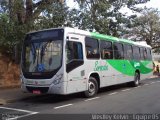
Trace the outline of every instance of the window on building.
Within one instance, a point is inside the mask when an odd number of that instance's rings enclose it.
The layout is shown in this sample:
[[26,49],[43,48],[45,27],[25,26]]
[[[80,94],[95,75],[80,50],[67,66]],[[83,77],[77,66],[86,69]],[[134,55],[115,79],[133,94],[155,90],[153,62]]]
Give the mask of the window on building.
[[85,41],[86,53],[86,57],[89,59],[99,59],[100,57],[99,49],[99,45],[98,40],[92,38],[86,37]]
[[101,58],[104,59],[113,59],[113,55],[112,42],[107,41],[103,41],[103,39],[100,43],[101,53]]

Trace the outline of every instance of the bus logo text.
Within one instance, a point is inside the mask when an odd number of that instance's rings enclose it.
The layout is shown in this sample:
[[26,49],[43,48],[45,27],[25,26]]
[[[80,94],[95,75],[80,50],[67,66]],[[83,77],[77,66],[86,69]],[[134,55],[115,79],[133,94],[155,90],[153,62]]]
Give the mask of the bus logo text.
[[106,65],[100,65],[97,60],[95,63],[95,66],[94,71],[104,71],[108,70],[108,65],[104,64]]

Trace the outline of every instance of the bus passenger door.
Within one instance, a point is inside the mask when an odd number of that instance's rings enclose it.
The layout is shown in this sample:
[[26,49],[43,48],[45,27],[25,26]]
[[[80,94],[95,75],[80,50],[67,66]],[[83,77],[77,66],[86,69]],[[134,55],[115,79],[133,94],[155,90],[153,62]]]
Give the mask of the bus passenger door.
[[66,48],[66,65],[67,81],[67,94],[72,93],[80,92],[86,90],[86,80],[84,79],[85,71],[84,67],[83,50],[82,43],[78,41],[67,41]]

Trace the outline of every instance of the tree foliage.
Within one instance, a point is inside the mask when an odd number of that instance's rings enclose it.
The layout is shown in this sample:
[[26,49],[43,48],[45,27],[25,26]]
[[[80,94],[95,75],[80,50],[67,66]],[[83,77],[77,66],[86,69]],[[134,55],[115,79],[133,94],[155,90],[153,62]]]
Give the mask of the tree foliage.
[[[70,9],[63,0],[2,0],[0,3],[0,53],[5,54],[9,56],[14,57],[14,59],[18,59],[19,54],[21,51],[20,47],[22,46],[22,42],[26,33],[30,31],[34,31],[37,30],[50,28],[67,26],[72,27],[76,27],[85,30],[93,31],[114,36],[119,37],[126,35],[131,36],[138,36],[134,39],[139,40],[146,40],[148,44],[152,45],[153,47],[157,47],[157,42],[159,42],[159,17],[158,15],[159,13],[153,10],[148,12],[145,10],[136,7],[137,4],[145,3],[150,0],[74,0],[79,6],[79,8]],[[137,14],[128,16],[120,12],[120,11],[124,6],[133,11],[142,13],[144,15],[137,18]],[[147,32],[148,26],[151,26],[150,32]]]
[[36,30],[40,29],[63,26],[63,24],[65,24],[66,15],[67,13],[66,12],[68,8],[65,4],[63,0],[38,0],[40,1],[34,0],[3,0],[5,1],[0,1],[0,51],[1,53],[11,57],[12,58],[14,57],[15,60],[19,59],[20,54],[21,50],[22,42],[24,38],[25,33]]
[[141,15],[132,21],[131,29],[128,29],[127,32],[128,32],[127,36],[132,39],[136,41],[146,41],[147,44],[151,45],[153,49],[159,48],[160,46],[160,11],[156,10],[158,9],[149,8],[151,9],[145,8],[144,8]]
[[[119,37],[122,33],[123,25],[128,25],[128,21],[130,21],[130,19],[135,17],[135,15],[130,16],[126,16],[126,15],[121,13],[120,10],[122,7],[126,7],[131,10],[134,11],[138,12],[142,10],[141,9],[136,7],[137,4],[140,4],[145,3],[150,0],[76,0],[76,1],[79,5],[80,11],[74,19],[76,19],[76,21],[73,21],[73,25],[81,24],[77,27],[81,28],[85,28],[86,26],[83,21],[87,22],[87,29],[101,33],[102,33]],[[84,18],[82,19],[79,18]],[[81,17],[82,16],[84,17]]]

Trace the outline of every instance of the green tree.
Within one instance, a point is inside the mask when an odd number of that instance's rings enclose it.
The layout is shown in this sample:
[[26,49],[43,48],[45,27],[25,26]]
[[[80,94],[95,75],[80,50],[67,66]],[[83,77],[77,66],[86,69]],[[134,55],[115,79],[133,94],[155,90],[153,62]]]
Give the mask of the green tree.
[[123,7],[128,7],[130,10],[138,12],[142,10],[136,7],[134,7],[138,4],[146,3],[146,2],[150,0],[75,0],[79,5],[79,9],[80,13],[79,11],[76,17],[75,15],[75,21],[73,21],[74,25],[73,23],[74,26],[78,25],[77,27],[81,28],[85,28],[86,24],[85,25],[83,21],[84,21],[88,23],[87,26],[89,26],[85,29],[89,29],[89,30],[110,35],[117,36],[117,37],[121,36],[123,28],[124,25],[128,25],[128,23],[132,17],[136,17],[134,16],[127,16],[121,13],[120,10]]
[[144,8],[144,10],[142,11],[140,16],[133,20],[131,25],[131,29],[128,29],[128,32],[127,37],[128,37],[135,41],[146,41],[146,43],[152,46],[152,48],[156,50],[157,51],[160,46],[160,11],[159,11],[156,9],[151,8],[147,9],[149,8]]
[[0,48],[1,46],[0,52],[7,55],[8,56],[10,56],[10,58],[15,58],[13,59],[18,60],[21,58],[19,58],[21,50],[22,42],[24,38],[25,33],[31,31],[46,28],[57,27],[64,26],[66,17],[65,19],[66,12],[68,8],[66,6],[63,0],[17,0],[3,0],[5,1],[0,1],[0,11],[0,32],[1,30],[0,37]]

